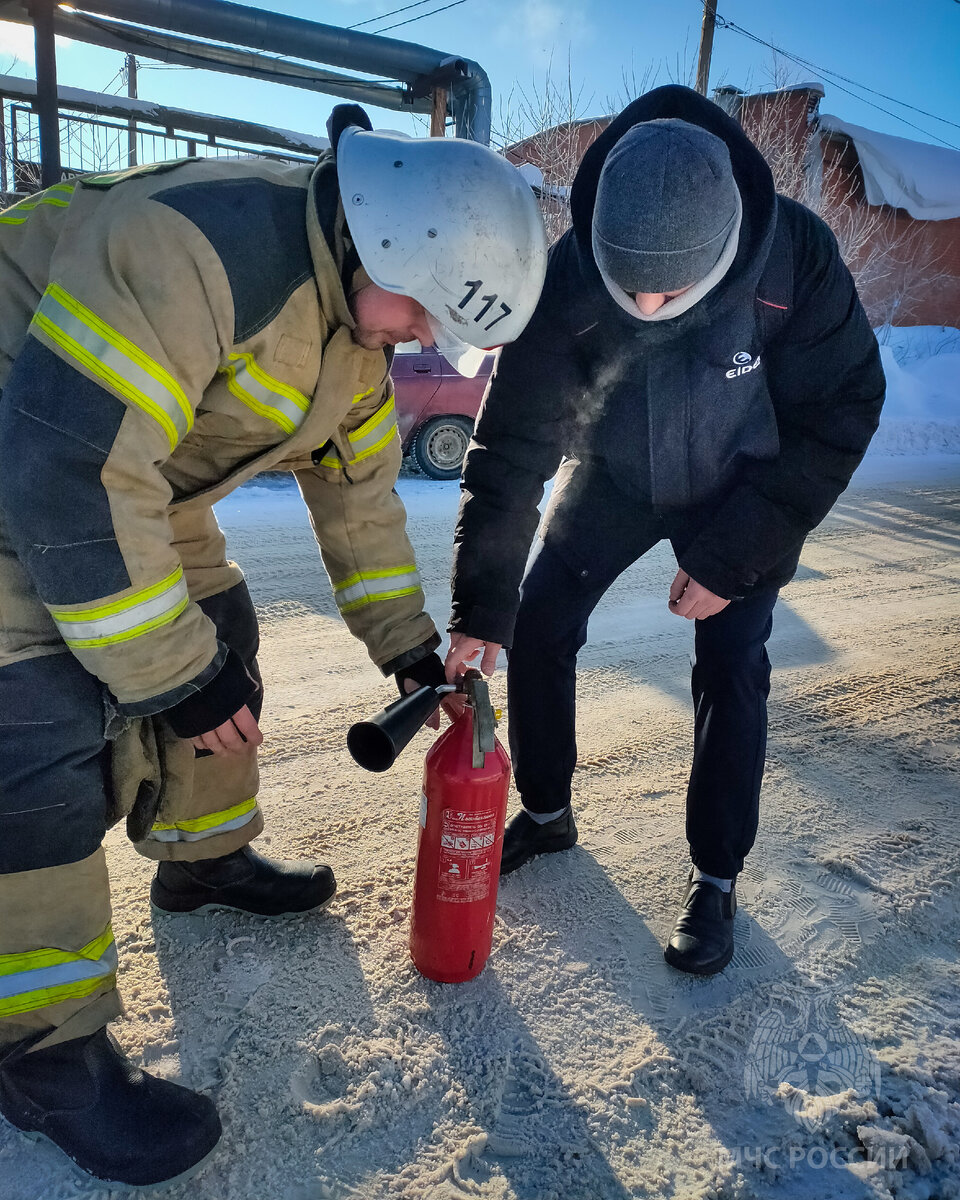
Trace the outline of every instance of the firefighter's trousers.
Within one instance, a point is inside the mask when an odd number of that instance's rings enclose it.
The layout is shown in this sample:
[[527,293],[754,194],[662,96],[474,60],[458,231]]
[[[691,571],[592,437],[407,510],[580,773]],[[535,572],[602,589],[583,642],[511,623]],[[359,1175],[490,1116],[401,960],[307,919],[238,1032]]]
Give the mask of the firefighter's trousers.
[[[0,633],[5,665],[0,666],[0,1046],[35,1038],[35,1049],[95,1031],[120,1012],[107,866],[101,843],[108,827],[130,811],[132,797],[147,798],[159,796],[161,803],[148,805],[148,819],[133,833],[132,816],[127,825],[137,850],[149,858],[191,860],[220,857],[247,844],[261,831],[256,750],[229,759],[193,751],[191,744],[175,738],[161,718],[123,723],[111,709],[106,689],[67,651],[0,532]],[[257,680],[258,631],[255,612],[239,568],[226,560],[223,536],[210,508],[171,515],[189,591]],[[262,691],[249,704],[259,717]]]

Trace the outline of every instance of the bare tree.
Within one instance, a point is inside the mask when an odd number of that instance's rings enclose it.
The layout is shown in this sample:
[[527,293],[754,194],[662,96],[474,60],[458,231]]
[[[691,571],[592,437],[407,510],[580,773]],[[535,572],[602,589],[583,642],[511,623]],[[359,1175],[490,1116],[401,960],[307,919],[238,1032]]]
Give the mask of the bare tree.
[[549,239],[552,243],[570,227],[569,191],[585,148],[591,139],[586,129],[592,124],[586,117],[586,105],[592,97],[585,100],[583,85],[574,87],[571,63],[568,57],[565,79],[558,82],[549,66],[542,83],[535,82],[528,91],[516,84],[501,102],[499,119],[492,132],[492,142],[515,162],[526,162],[538,169],[543,177],[537,191]]

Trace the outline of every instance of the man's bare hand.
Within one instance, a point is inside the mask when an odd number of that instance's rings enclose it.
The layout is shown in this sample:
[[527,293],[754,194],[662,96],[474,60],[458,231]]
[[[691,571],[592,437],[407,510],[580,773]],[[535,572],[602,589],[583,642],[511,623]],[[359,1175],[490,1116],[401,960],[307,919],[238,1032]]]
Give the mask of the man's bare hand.
[[196,749],[209,751],[222,756],[243,754],[249,746],[259,746],[264,741],[256,719],[247,705],[245,705],[226,722],[212,730],[190,739]]
[[671,612],[691,620],[697,619],[702,620],[720,612],[731,602],[715,594],[691,578],[685,571],[679,570],[671,586],[669,594],[669,607]]
[[462,675],[466,669],[477,666],[476,659],[482,650],[479,668],[483,675],[490,676],[494,672],[498,655],[502,648],[501,644],[488,642],[459,633],[452,633],[450,646],[445,659],[445,670],[447,681],[454,684],[458,675]]

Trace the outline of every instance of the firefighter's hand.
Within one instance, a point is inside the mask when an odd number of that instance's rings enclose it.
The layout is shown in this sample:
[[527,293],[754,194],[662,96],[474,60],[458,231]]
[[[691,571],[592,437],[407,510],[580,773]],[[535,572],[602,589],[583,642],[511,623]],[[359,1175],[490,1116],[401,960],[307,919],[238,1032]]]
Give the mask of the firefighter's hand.
[[[411,678],[407,678],[402,681],[405,693],[410,693],[418,690],[424,685]],[[434,730],[439,730],[440,725],[439,710],[436,710],[424,723],[425,726]]]
[[212,730],[190,739],[196,749],[210,751],[217,755],[226,756],[243,754],[249,746],[259,746],[264,741],[256,719],[247,705],[245,705],[226,722]]
[[452,633],[450,645],[444,664],[447,681],[452,683],[469,668],[477,666],[476,659],[479,653],[483,651],[479,666],[481,673],[486,676],[491,676],[496,668],[496,661],[502,647],[499,643],[488,642],[459,633]]
[[681,569],[677,573],[669,591],[669,605],[670,611],[685,618],[695,620],[703,620],[721,611],[731,602],[715,594],[695,581]]

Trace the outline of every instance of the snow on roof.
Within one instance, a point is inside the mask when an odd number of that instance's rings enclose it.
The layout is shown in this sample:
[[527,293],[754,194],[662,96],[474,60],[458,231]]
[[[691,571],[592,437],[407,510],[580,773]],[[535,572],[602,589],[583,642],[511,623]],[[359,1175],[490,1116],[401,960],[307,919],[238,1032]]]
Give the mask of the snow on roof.
[[863,175],[867,202],[874,205],[884,204],[905,209],[914,218],[924,220],[943,220],[960,217],[960,151],[873,131],[851,124],[831,115],[820,114],[817,127],[826,132],[839,133],[851,139],[856,147]]

